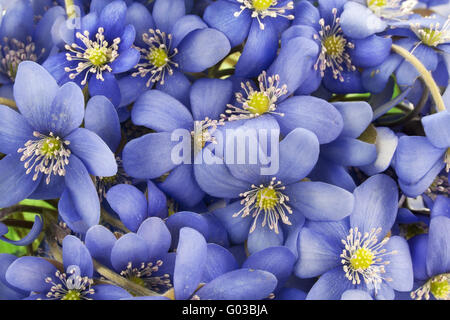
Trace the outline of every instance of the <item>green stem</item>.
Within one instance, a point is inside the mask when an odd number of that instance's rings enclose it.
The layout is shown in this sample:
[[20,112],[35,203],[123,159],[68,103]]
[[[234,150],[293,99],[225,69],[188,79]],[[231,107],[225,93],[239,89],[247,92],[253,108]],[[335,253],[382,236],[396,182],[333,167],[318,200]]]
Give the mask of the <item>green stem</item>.
[[11,207],[0,209],[0,219],[1,219],[12,213],[19,212],[29,212],[42,214],[46,212],[56,212],[58,211],[46,208],[34,206],[24,205],[16,205]]
[[398,45],[392,44],[392,50],[404,58],[416,68],[419,72],[422,78],[429,89],[435,103],[438,111],[445,111],[446,109],[444,102],[442,98],[440,90],[433,78],[431,72],[413,55],[409,51]]
[[16,110],[17,110],[17,106],[15,102],[15,101],[2,97],[0,97],[0,104],[5,105]]
[[8,226],[13,227],[15,227],[27,229],[31,229],[33,226],[33,222],[29,221],[18,220],[14,219],[6,219],[1,222]]

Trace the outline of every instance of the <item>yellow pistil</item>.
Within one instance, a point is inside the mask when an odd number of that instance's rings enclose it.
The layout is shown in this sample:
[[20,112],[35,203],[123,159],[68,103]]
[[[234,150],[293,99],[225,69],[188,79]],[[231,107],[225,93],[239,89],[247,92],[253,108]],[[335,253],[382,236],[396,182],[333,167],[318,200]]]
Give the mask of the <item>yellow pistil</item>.
[[251,96],[247,103],[249,107],[248,109],[251,113],[260,115],[265,113],[270,110],[269,109],[270,105],[270,101],[268,97],[264,93],[260,92],[256,92],[251,95]]
[[365,270],[369,268],[372,264],[373,262],[374,255],[369,249],[362,247],[357,250],[356,251],[353,256],[350,260],[351,266],[356,270],[360,269],[361,270]]
[[263,11],[268,9],[273,3],[273,1],[271,0],[254,0],[252,3],[254,9],[258,11]]
[[283,193],[284,187],[280,181],[277,181],[275,177],[273,177],[268,185],[252,185],[250,190],[240,194],[243,199],[241,201],[243,208],[239,211],[233,214],[233,217],[241,216],[243,218],[251,214],[254,220],[249,232],[251,233],[255,230],[259,215],[262,214],[263,217],[261,226],[263,227],[267,224],[270,230],[274,230],[278,235],[278,220],[280,220],[287,225],[291,225],[288,216],[293,212],[290,206],[288,204],[290,198]]
[[62,298],[60,299],[63,300],[81,300],[81,293],[77,290],[69,290],[66,295]]
[[153,48],[150,52],[147,57],[148,61],[156,67],[160,68],[166,65],[168,60],[168,56],[166,51],[162,48]]
[[437,299],[443,300],[448,298],[447,297],[449,296],[450,292],[450,285],[447,279],[439,280],[441,279],[434,281],[432,281],[430,287],[430,291],[434,296]]
[[271,210],[275,207],[279,200],[275,189],[266,187],[267,188],[261,189],[257,192],[257,198],[256,205],[260,208],[264,210]]
[[435,29],[423,28],[421,33],[420,36],[421,41],[425,44],[429,46],[436,46],[436,45],[441,43],[441,39],[444,33],[440,31]]
[[59,151],[61,147],[61,140],[58,138],[53,137],[49,137],[44,140],[40,149],[40,154],[45,156],[49,158],[52,158],[56,156]]
[[387,0],[368,0],[367,3],[367,5],[369,8],[374,6],[379,7],[385,7],[387,4]]
[[108,58],[107,53],[108,55],[108,49],[105,47],[94,47],[92,48],[88,48],[85,52],[86,55],[89,60],[93,65],[97,67],[101,67],[102,66],[108,62]]
[[345,48],[347,42],[346,41],[342,36],[334,34],[332,34],[324,39],[322,43],[322,44],[326,50],[326,54],[332,58],[336,58],[341,56],[344,52]]

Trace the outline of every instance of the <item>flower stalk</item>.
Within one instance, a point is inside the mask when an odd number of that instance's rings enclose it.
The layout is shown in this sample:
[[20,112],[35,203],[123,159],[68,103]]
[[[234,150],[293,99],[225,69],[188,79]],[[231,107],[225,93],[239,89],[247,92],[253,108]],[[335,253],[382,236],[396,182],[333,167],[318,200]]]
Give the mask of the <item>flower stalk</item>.
[[407,50],[400,46],[392,43],[392,50],[404,58],[415,67],[420,74],[425,83],[429,89],[437,108],[438,112],[445,111],[446,109],[445,105],[440,92],[439,88],[433,78],[431,72],[427,70],[425,66],[412,54]]

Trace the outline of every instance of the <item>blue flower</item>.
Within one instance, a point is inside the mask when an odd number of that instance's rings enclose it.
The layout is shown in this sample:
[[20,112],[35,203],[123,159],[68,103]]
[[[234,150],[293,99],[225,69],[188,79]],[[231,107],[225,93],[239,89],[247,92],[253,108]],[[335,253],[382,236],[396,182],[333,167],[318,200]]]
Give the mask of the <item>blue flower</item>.
[[[270,263],[270,257],[275,258],[270,252],[255,258],[248,262],[248,266],[243,266],[239,268],[232,254],[225,249],[215,244],[207,244],[203,236],[198,231],[184,226],[180,232],[175,261],[173,290],[171,290],[164,295],[166,299],[183,300],[187,299],[198,300],[259,300],[269,297],[277,285],[277,277],[266,269],[276,270],[278,268]],[[138,297],[138,299],[156,299],[153,297]],[[289,262],[285,262],[280,265],[288,266]],[[279,276],[284,275],[286,272],[280,271]],[[292,254],[286,249],[287,255]],[[282,254],[277,256],[286,257]]]
[[154,291],[163,292],[171,288],[174,264],[174,254],[169,252],[172,237],[164,222],[159,217],[150,217],[143,221],[135,233],[132,232],[122,235],[118,240],[113,233],[101,225],[91,227],[86,234],[86,246],[93,258],[110,268],[129,280]]
[[447,111],[442,111],[422,118],[422,122],[425,131],[426,137],[420,136],[404,136],[400,137],[396,153],[394,166],[399,180],[399,184],[403,192],[410,197],[416,197],[422,193],[430,186],[445,166],[448,174],[450,159],[450,151],[448,151],[450,146],[450,133],[449,129],[450,119],[450,113]]
[[279,33],[287,27],[290,20],[294,19],[292,12],[294,8],[293,1],[287,0],[276,1],[268,0],[257,0],[253,1],[241,0],[219,0],[209,5],[205,10],[203,18],[208,25],[221,31],[230,39],[231,47],[236,47],[246,40],[244,48],[236,66],[236,75],[243,77],[254,77],[269,66],[277,55],[279,37]]
[[0,189],[3,195],[0,201],[0,207],[8,207],[26,198],[49,199],[60,197],[59,208],[61,216],[75,232],[82,232],[88,226],[98,223],[100,212],[99,200],[89,174],[97,176],[113,176],[117,170],[117,165],[110,149],[96,134],[84,128],[79,128],[84,118],[84,98],[80,88],[72,82],[59,87],[54,79],[46,70],[36,63],[27,61],[20,64],[14,86],[14,96],[20,113],[1,105],[0,151],[8,155],[0,161]]
[[352,192],[356,185],[348,171],[348,167],[358,167],[365,173],[370,176],[382,172],[388,168],[394,156],[398,141],[396,134],[387,127],[381,127],[373,128],[377,131],[372,133],[377,137],[372,141],[364,141],[364,134],[365,130],[369,129],[373,114],[371,106],[368,103],[362,102],[336,102],[332,105],[341,113],[344,123],[343,130],[337,139],[321,146],[320,154],[318,162],[310,176],[312,179],[334,184]]
[[371,10],[355,2],[342,0],[320,0],[318,9],[306,1],[300,2],[296,7],[296,17],[291,28],[285,31],[282,36],[282,42],[295,36],[315,40],[321,46],[314,65],[308,72],[309,83],[297,91],[298,94],[308,94],[316,90],[321,83],[326,88],[334,93],[366,92],[361,83],[361,75],[357,68],[368,68],[382,63],[389,54],[392,41],[386,37],[381,37],[375,34],[385,30],[387,25],[373,14]]
[[449,213],[450,201],[448,198],[441,196],[436,199],[431,215],[429,233],[416,236],[409,240],[414,270],[414,278],[417,280],[419,288],[410,293],[413,299],[431,299],[429,298],[448,300],[450,296],[450,277],[449,273],[450,269],[449,249],[450,211]]
[[43,258],[29,256],[18,258],[11,263],[6,271],[5,278],[9,285],[32,294],[26,299],[77,300],[104,300],[124,298],[130,296],[127,291],[116,286],[107,284],[93,285],[93,262],[88,250],[78,238],[68,235],[63,239],[63,256],[64,270],[59,270],[55,265]]
[[[399,22],[395,24],[396,28],[388,32],[397,36],[394,43],[402,47],[410,52],[431,72],[439,72],[436,67],[441,66],[441,72],[445,74],[448,72],[445,61],[449,59],[450,47],[449,29],[450,25],[450,20],[446,20],[435,15],[424,18],[420,16],[414,15],[408,20]],[[420,74],[410,63],[395,53],[392,53],[384,62],[366,69],[363,71],[362,78],[363,84],[366,89],[372,92],[380,92],[385,86],[391,74],[394,73],[396,78],[397,84],[403,88],[414,85],[413,84]]]
[[[302,181],[310,172],[316,163],[319,153],[319,143],[317,137],[311,132],[302,128],[294,129],[279,142],[279,128],[277,122],[271,117],[262,116],[248,121],[239,128],[245,132],[263,128],[273,135],[268,139],[275,139],[270,146],[272,154],[271,165],[279,163],[278,167],[268,168],[264,160],[260,158],[256,164],[242,164],[238,161],[224,161],[228,156],[215,149],[215,156],[209,148],[205,148],[200,156],[204,159],[211,159],[209,164],[205,162],[194,166],[195,177],[201,188],[212,196],[238,200],[234,200],[224,208],[215,210],[214,214],[223,223],[229,234],[232,243],[243,243],[248,237],[247,246],[250,254],[270,246],[283,245],[288,236],[304,223],[305,217],[314,220],[339,220],[348,215],[353,207],[353,197],[351,193],[338,187],[321,182]],[[262,153],[268,156],[267,146],[262,145],[265,139],[259,139],[255,145],[244,149],[251,157]],[[278,223],[279,219],[283,223],[281,227]]]
[[183,73],[201,72],[214,65],[226,56],[230,50],[230,43],[223,33],[215,29],[209,28],[199,17],[192,15],[185,15],[185,5],[183,0],[168,2],[164,0],[157,0],[154,5],[152,15],[142,5],[135,3],[128,9],[128,18],[137,30],[136,45],[141,54],[141,59],[132,76],[142,78],[148,87],[157,82],[156,88],[172,95],[184,103],[182,92],[187,89],[189,81]]
[[398,197],[397,186],[392,179],[384,175],[374,175],[368,179],[354,190],[355,204],[352,212],[348,218],[335,222],[317,222],[309,221],[301,231],[298,240],[299,259],[294,272],[299,278],[305,278],[321,276],[308,293],[307,299],[340,299],[342,294],[348,289],[360,289],[368,292],[377,299],[394,299],[394,290],[401,291],[408,291],[412,289],[413,283],[413,269],[408,245],[405,239],[397,236],[386,237],[395,221],[397,213]]
[[172,140],[172,131],[179,129],[185,129],[195,135],[194,140],[200,142],[194,145],[201,147],[201,143],[210,142],[212,138],[211,134],[219,124],[220,115],[224,112],[227,103],[231,96],[232,85],[230,81],[217,79],[200,79],[193,84],[189,91],[190,103],[190,110],[178,100],[159,90],[150,90],[141,95],[135,103],[132,110],[132,120],[134,124],[141,125],[156,131],[156,133],[150,133],[128,142],[123,151],[123,164],[126,172],[133,177],[143,179],[154,179],[171,172],[157,187],[177,201],[191,208],[202,200],[204,193],[200,188],[195,180],[193,173],[193,165],[184,163],[178,164],[171,160],[172,151],[178,142]]
[[[97,176],[94,178],[94,182],[101,201],[105,198],[108,191],[112,186],[119,184],[131,184],[131,179],[126,173],[122,165],[121,150],[121,142],[123,142],[121,126],[118,112],[112,103],[104,96],[93,96],[87,103],[85,112],[84,127],[85,128],[97,134],[108,146],[113,153],[114,153],[118,168],[117,173],[113,176]],[[105,205],[104,201],[102,204]]]
[[57,80],[60,85],[74,80],[80,86],[88,85],[90,96],[104,95],[116,106],[120,105],[121,95],[116,76],[129,70],[135,66],[139,60],[139,52],[132,46],[135,39],[136,32],[133,26],[126,23],[127,7],[125,2],[118,0],[106,5],[99,15],[94,11],[83,17],[81,21],[81,29],[74,29],[74,34],[65,46],[65,51],[49,57],[43,65]]
[[[282,83],[282,79],[288,77],[282,74],[283,78],[279,75],[268,76],[264,70],[258,78],[258,82],[255,86],[251,81],[242,81],[240,87],[240,91],[236,92],[233,104],[227,104],[228,108],[225,112],[229,121],[241,120],[255,119],[264,115],[265,119],[274,119],[279,125],[282,136],[297,128],[302,128],[307,129],[315,134],[321,144],[328,143],[336,139],[341,132],[343,127],[343,121],[341,115],[333,105],[322,99],[306,95],[289,97],[288,94],[288,86]],[[270,67],[270,73],[276,72],[275,68]],[[302,54],[306,51],[301,50]],[[291,92],[295,89],[291,88]]]
[[[408,18],[409,15],[413,14],[413,10],[416,6],[418,2],[417,0],[387,0],[383,1],[371,0],[349,0],[355,3],[347,6],[344,10],[349,10],[348,14],[349,16],[353,15],[353,19],[356,20],[360,17],[360,13],[365,11],[362,6],[366,7],[372,11],[375,15],[384,21],[388,24],[404,19]],[[369,16],[378,24],[382,23],[372,16]],[[361,19],[367,18],[364,15]]]

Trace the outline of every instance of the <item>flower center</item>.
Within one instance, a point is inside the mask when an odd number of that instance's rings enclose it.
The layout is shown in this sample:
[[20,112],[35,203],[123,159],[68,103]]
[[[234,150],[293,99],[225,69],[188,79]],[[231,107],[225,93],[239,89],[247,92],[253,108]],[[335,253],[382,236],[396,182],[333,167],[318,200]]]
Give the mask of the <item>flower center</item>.
[[346,43],[346,41],[344,37],[340,35],[332,34],[323,40],[322,45],[325,47],[327,55],[333,58],[337,58],[342,55],[345,49]]
[[276,103],[279,98],[288,93],[286,84],[280,87],[280,79],[278,75],[268,77],[264,70],[258,77],[259,87],[259,91],[255,90],[250,82],[242,83],[241,84],[244,94],[240,92],[235,93],[236,101],[243,106],[237,107],[230,104],[227,105],[228,109],[224,112],[229,115],[228,117],[229,121],[254,118],[265,113],[270,113],[284,116],[284,114],[275,112],[276,108]]
[[216,144],[218,143],[213,135],[219,125],[224,125],[224,119],[216,120],[212,120],[207,117],[203,120],[194,122],[194,129],[191,134],[193,140],[194,154],[196,154],[203,149],[208,142]]
[[373,6],[379,7],[383,7],[387,5],[387,0],[367,0],[367,5],[369,8]]
[[81,300],[81,293],[79,291],[75,290],[69,290],[64,296],[61,300]]
[[410,293],[412,299],[420,300],[424,298],[429,301],[430,297],[430,292],[438,300],[450,300],[450,274],[448,273],[446,274],[440,274],[435,276],[430,279],[422,286],[416,290]]
[[249,108],[248,109],[251,113],[256,114],[263,114],[269,111],[270,103],[270,101],[268,97],[262,92],[256,92],[252,94],[248,103]]
[[61,147],[61,140],[57,137],[50,136],[50,137],[44,139],[42,145],[40,149],[41,154],[42,154],[46,155],[50,157],[54,157],[56,156],[58,151]]
[[442,27],[439,23],[431,23],[428,28],[422,28],[419,24],[411,25],[411,29],[416,35],[420,39],[421,43],[431,47],[435,47],[441,44],[450,42],[450,19],[448,19]]
[[344,80],[342,73],[344,70],[343,65],[345,65],[346,69],[350,71],[355,71],[356,67],[352,65],[350,56],[347,52],[347,49],[353,49],[354,47],[353,43],[347,41],[340,26],[340,19],[337,15],[337,9],[333,7],[332,11],[333,17],[333,21],[331,25],[325,25],[325,21],[323,18],[318,21],[321,29],[318,33],[314,35],[314,38],[320,41],[322,45],[321,47],[321,51],[314,66],[315,70],[320,70],[321,75],[323,78],[326,68],[330,68],[333,74],[333,78],[343,82]]
[[407,16],[413,13],[413,9],[414,9],[418,1],[416,0],[367,0],[367,6],[373,13],[379,17],[388,19],[392,19]]
[[158,29],[149,29],[150,35],[146,33],[143,34],[143,40],[148,46],[148,48],[137,48],[141,54],[141,62],[136,67],[138,70],[131,75],[134,77],[138,76],[145,77],[149,75],[149,79],[146,84],[148,88],[152,84],[158,82],[164,84],[166,72],[171,76],[173,73],[173,67],[178,68],[178,64],[172,61],[173,58],[178,52],[177,48],[172,49],[172,35],[162,32]]
[[96,78],[104,82],[102,72],[111,72],[112,68],[108,65],[112,62],[119,56],[118,50],[118,46],[121,41],[119,38],[114,39],[112,44],[109,44],[105,39],[104,34],[104,29],[100,26],[95,36],[96,41],[90,40],[88,31],[84,31],[84,33],[77,32],[76,37],[83,43],[84,47],[78,46],[75,42],[70,45],[65,45],[65,49],[69,51],[65,54],[68,61],[79,61],[78,65],[74,68],[66,67],[64,71],[70,73],[69,78],[74,79],[79,75],[84,72],[85,74],[81,84],[84,85],[87,83],[87,78],[90,73],[96,74]]
[[434,46],[441,42],[441,40],[443,36],[443,32],[434,29],[424,28],[421,33],[421,37],[420,37],[423,43],[429,46]]
[[95,293],[91,287],[93,283],[93,280],[87,277],[80,277],[80,268],[76,266],[71,268],[67,270],[67,273],[62,273],[59,271],[55,272],[56,279],[56,283],[53,277],[47,277],[45,280],[46,283],[53,284],[49,291],[45,296],[50,299],[65,300],[89,300],[91,299],[87,296]]
[[277,190],[267,187],[266,188],[260,189],[257,193],[256,205],[260,208],[264,210],[273,210],[278,202]]
[[382,277],[385,272],[385,265],[389,264],[389,261],[385,261],[384,258],[389,255],[398,253],[395,251],[388,252],[383,247],[389,240],[389,238],[385,238],[380,242],[378,241],[377,236],[382,230],[381,228],[375,229],[375,228],[363,235],[358,230],[358,228],[351,228],[347,237],[342,240],[344,248],[341,255],[341,261],[345,275],[354,284],[361,284],[361,277],[366,284],[370,284],[373,285],[376,292],[383,280],[388,281],[392,281],[392,279]]
[[430,291],[435,297],[437,299],[445,299],[449,296],[450,290],[450,285],[447,279],[443,279],[441,280],[436,280],[431,282]]
[[86,50],[86,55],[93,65],[97,67],[103,66],[104,64],[108,62],[107,53],[107,48],[103,47],[100,47],[96,48],[90,48]]
[[26,161],[23,166],[27,169],[26,174],[32,173],[31,172],[34,167],[34,172],[33,180],[37,180],[39,173],[47,174],[46,183],[49,184],[51,175],[65,176],[65,166],[68,165],[71,152],[69,149],[65,149],[71,142],[62,140],[57,136],[55,136],[51,131],[48,137],[35,131],[33,134],[38,140],[30,140],[25,143],[24,147],[18,149],[18,153],[23,153],[20,161]]
[[286,5],[277,7],[278,0],[237,0],[237,2],[241,3],[240,10],[234,13],[234,17],[239,17],[242,12],[247,9],[252,11],[251,17],[257,19],[261,30],[264,30],[264,25],[261,20],[266,17],[270,17],[275,18],[279,16],[283,17],[289,20],[293,20],[294,16],[290,14],[286,16],[286,10],[291,10],[295,7],[293,1],[289,1]]
[[154,66],[159,67],[164,67],[162,66],[166,65],[168,56],[165,50],[161,48],[154,48],[156,49],[152,49],[150,53],[148,54],[147,58]]
[[372,264],[373,262],[374,255],[369,249],[365,248],[358,248],[360,249],[356,250],[350,261],[351,266],[355,269],[359,269],[364,270],[368,269]]
[[258,11],[262,11],[267,9],[272,5],[273,1],[271,0],[253,0],[252,3],[254,9]]
[[282,222],[287,225],[291,225],[287,213],[292,215],[292,209],[287,204],[290,198],[282,193],[285,188],[280,181],[276,181],[276,178],[273,178],[268,186],[261,185],[257,186],[253,185],[251,187],[252,189],[239,195],[244,198],[240,201],[244,206],[241,210],[233,215],[233,217],[241,216],[243,218],[251,214],[254,219],[254,221],[250,229],[250,233],[254,231],[256,227],[256,223],[260,214],[263,213],[264,217],[262,223],[263,228],[268,223],[269,228],[279,234],[278,227],[278,221],[281,217]]

